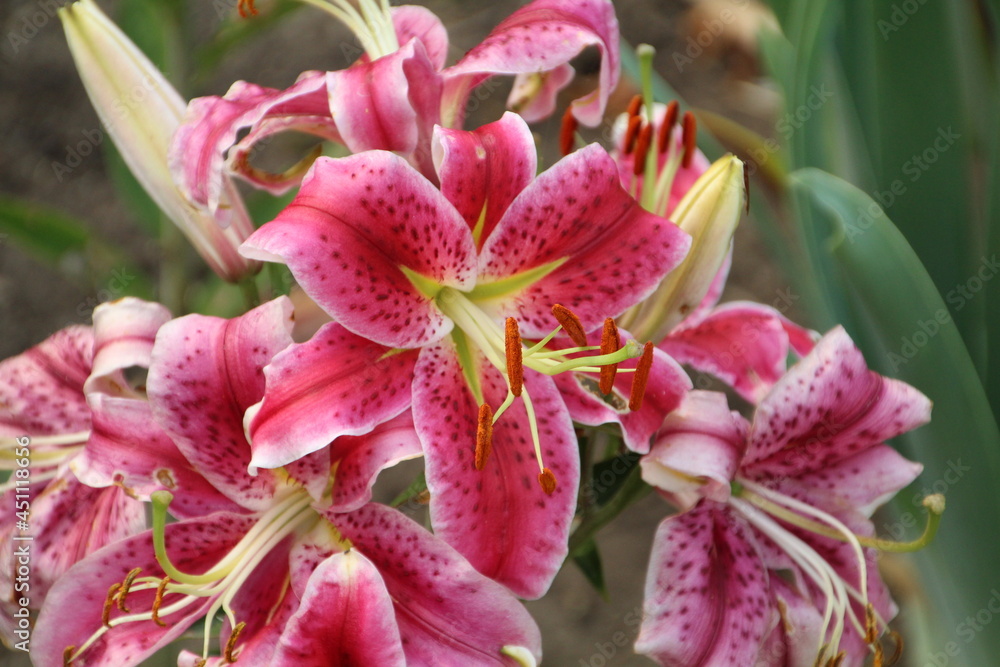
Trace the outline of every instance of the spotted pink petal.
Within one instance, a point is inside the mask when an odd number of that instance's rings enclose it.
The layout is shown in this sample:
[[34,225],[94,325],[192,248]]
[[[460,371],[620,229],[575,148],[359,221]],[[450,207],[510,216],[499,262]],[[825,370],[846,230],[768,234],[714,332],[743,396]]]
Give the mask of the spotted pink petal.
[[667,416],[651,450],[641,461],[644,481],[664,490],[681,509],[688,509],[704,496],[718,502],[724,502],[730,497],[730,485],[734,478],[744,451],[747,428],[746,420],[730,410],[724,395],[716,392],[691,391],[684,398],[680,406]]
[[[692,386],[690,379],[680,366],[670,356],[654,348],[654,360],[647,384],[642,407],[637,411],[630,411],[628,407],[633,377],[632,373],[620,373],[616,375],[612,396],[606,400],[600,393],[598,373],[564,373],[554,378],[574,421],[582,424],[594,426],[607,423],[616,423],[621,426],[625,444],[630,450],[643,454],[649,451],[650,440],[660,428],[664,417],[675,409]],[[619,364],[619,368],[634,368],[639,360],[633,359]],[[635,339],[623,330],[619,330],[623,341]]]
[[83,386],[91,370],[93,334],[89,327],[72,326],[58,332],[23,353],[0,362],[0,436],[17,437],[28,435],[57,435],[86,431],[90,426],[90,414],[84,397]]
[[157,331],[165,323],[171,319],[170,311],[160,304],[141,300],[133,297],[126,297],[116,301],[99,305],[93,312],[94,332],[94,349],[93,368],[84,388],[87,393],[99,391],[112,396],[138,397],[125,381],[121,371],[130,367],[150,368],[150,356]]
[[376,567],[356,549],[345,553],[336,553],[320,563],[313,572],[296,613],[289,619],[270,664],[280,666],[308,667],[370,665],[405,667],[407,663],[394,614],[393,603]]
[[707,501],[691,511],[664,520],[656,533],[646,583],[643,622],[635,646],[636,652],[650,657],[661,665],[673,667],[731,667],[737,665],[754,665],[762,644],[775,622],[768,586],[769,578],[748,526],[727,507]]
[[498,74],[514,75],[546,72],[560,68],[588,46],[596,46],[602,55],[598,89],[572,103],[573,113],[581,123],[594,128],[601,122],[608,97],[618,82],[620,65],[617,20],[610,0],[536,0],[512,14],[455,65],[445,71],[446,82],[445,109],[461,110],[469,91],[490,76]]
[[[65,647],[80,646],[102,627],[102,613],[109,586],[122,582],[132,568],[142,567],[142,576],[163,577],[163,572],[154,555],[151,530],[140,534],[105,547],[74,566],[53,586],[37,621],[31,643],[33,663],[39,667],[62,667]],[[151,621],[126,623],[113,627],[90,646],[81,662],[89,667],[120,667],[139,664],[158,649],[180,636],[204,613],[214,598],[208,597],[182,612],[161,616],[167,627],[160,627]],[[230,551],[253,524],[251,517],[223,512],[166,525],[167,552],[173,564],[183,571],[193,574],[204,573]],[[150,611],[156,589],[131,591],[126,601],[133,612]],[[164,598],[164,608],[178,598],[172,594]],[[114,608],[112,618],[124,615]]]
[[842,328],[837,327],[823,337],[812,351],[784,376],[758,406],[750,432],[748,450],[742,466],[747,475],[756,479],[798,477],[830,466],[921,425],[929,420],[931,403],[925,396],[907,384],[883,377],[869,370],[860,352]]
[[353,153],[376,149],[394,151],[404,155],[413,154],[413,164],[428,177],[433,175],[429,150],[432,128],[440,120],[441,77],[420,40],[411,40],[396,51],[374,61],[359,63],[347,69],[326,73],[326,81],[330,110],[345,145]]
[[292,306],[283,296],[232,320],[190,314],[164,325],[157,338],[148,379],[148,393],[154,416],[194,468],[222,493],[245,509],[259,511],[270,507],[279,482],[271,470],[252,477],[247,471],[251,458],[251,449],[244,433],[243,422],[244,412],[263,398],[265,382],[263,369],[276,354],[291,344]]
[[575,69],[567,63],[546,72],[538,73],[523,73],[517,74],[507,101],[508,108],[514,110],[528,123],[540,122],[553,114],[556,110],[558,93],[571,83],[575,75]]
[[802,596],[778,577],[771,577],[769,583],[780,617],[765,642],[758,657],[756,667],[785,667],[793,665],[807,665],[816,662],[817,647],[821,646],[822,617],[820,612],[812,602]]
[[690,237],[667,220],[643,210],[620,185],[614,163],[602,147],[593,144],[566,157],[536,178],[513,202],[484,245],[480,257],[480,283],[488,283],[562,260],[563,264],[529,286],[495,301],[496,312],[517,313],[522,336],[542,337],[551,331],[551,306],[557,302],[577,313],[586,331],[591,330],[649,295],[665,275],[683,259],[690,245]]
[[353,513],[327,516],[347,539],[377,568],[393,601],[407,664],[411,667],[436,667],[442,665],[459,665],[471,667],[515,667],[517,663],[500,653],[503,646],[523,646],[540,662],[541,642],[537,625],[518,600],[502,586],[479,573],[458,553],[441,539],[395,510],[371,503]]
[[535,144],[529,129],[519,116],[508,112],[500,120],[483,126],[471,132],[436,127],[432,144],[435,167],[441,183],[441,191],[456,208],[480,239],[487,239],[513,200],[535,177],[537,164]]
[[446,62],[449,44],[447,32],[441,21],[433,12],[424,7],[413,5],[404,5],[391,8],[392,19],[399,45],[405,45],[412,39],[417,39],[422,43],[428,58],[437,71],[443,70]]
[[372,500],[372,488],[380,471],[405,460],[421,456],[423,451],[413,423],[412,414],[408,410],[376,427],[366,435],[338,437],[330,446],[330,456],[337,465],[331,497],[333,509],[340,512],[351,511]]
[[170,512],[179,517],[203,516],[218,510],[239,511],[239,507],[225,497],[187,460],[168,435],[155,421],[149,404],[142,400],[114,397],[95,392],[89,398],[93,413],[93,431],[83,451],[74,458],[70,465],[79,479],[87,485],[101,488],[116,484],[122,485],[141,500],[147,500],[154,491],[167,490],[175,495]]
[[[234,83],[224,97],[203,97],[192,100],[189,104],[185,121],[174,136],[169,156],[170,169],[185,195],[196,204],[215,211],[219,206],[227,179],[226,156],[229,150],[238,167],[245,164],[254,144],[277,131],[298,129],[334,140],[339,138],[328,104],[325,74],[321,72],[306,72],[287,90],[276,90],[241,81]],[[277,194],[286,191],[294,182],[286,180],[270,182],[250,177],[246,169],[238,173],[257,185]],[[239,131],[251,127],[251,132],[233,151]]]
[[241,250],[248,257],[286,263],[301,286],[336,321],[354,333],[389,347],[416,347],[441,338],[451,330],[453,324],[410,281],[399,267],[406,267],[438,284],[468,291],[474,284],[476,272],[474,240],[466,223],[439,191],[397,155],[379,151],[338,159],[319,158],[309,172],[296,199],[273,221],[266,224],[248,239]]
[[735,389],[749,402],[758,403],[785,373],[787,356],[792,348],[803,355],[810,350],[813,343],[807,331],[790,322],[772,307],[750,302],[730,302],[712,309],[701,320],[690,317],[672,330],[659,347],[680,362],[720,378]]
[[[526,369],[524,390],[529,393],[536,413],[544,463],[556,476],[557,486],[551,497],[545,494],[537,480],[539,474],[523,400],[517,400],[493,426],[492,451],[482,471],[474,468],[478,407],[462,371],[453,344],[449,341],[422,350],[416,366],[413,390],[413,418],[426,455],[425,472],[431,497],[430,510],[435,532],[460,552],[483,574],[501,583],[523,598],[537,598],[545,593],[567,553],[567,541],[579,483],[579,456],[569,414],[552,379]],[[501,374],[480,355],[477,367],[485,401],[495,409],[507,395],[507,383]]]
[[[388,348],[355,335],[336,323],[327,323],[306,343],[293,345],[277,356],[265,370],[267,389],[262,403],[248,412],[248,432],[252,441],[253,457],[249,463],[254,469],[279,467],[324,447],[336,438],[368,434],[379,425],[401,414],[410,404],[410,390],[417,353],[412,351],[393,352]],[[380,442],[376,439],[368,443],[374,446]],[[345,455],[341,449],[336,456]]]

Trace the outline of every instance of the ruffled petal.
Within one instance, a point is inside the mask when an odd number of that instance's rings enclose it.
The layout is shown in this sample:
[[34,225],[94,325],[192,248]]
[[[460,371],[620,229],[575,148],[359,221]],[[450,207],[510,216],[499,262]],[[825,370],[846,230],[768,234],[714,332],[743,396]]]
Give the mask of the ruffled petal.
[[121,372],[130,367],[149,368],[153,345],[159,328],[172,318],[169,310],[160,304],[141,300],[133,297],[126,297],[116,301],[99,305],[93,312],[94,332],[94,348],[93,369],[84,387],[86,393],[98,391],[108,395],[139,398],[138,394],[130,389]]
[[249,464],[255,469],[278,467],[324,447],[336,438],[366,434],[380,424],[397,416],[409,407],[413,368],[417,355],[415,351],[394,352],[388,348],[355,335],[335,322],[323,326],[310,341],[292,346],[277,356],[265,370],[267,389],[262,403],[248,412],[248,432],[252,441],[253,457]]
[[840,326],[823,337],[812,351],[781,379],[759,405],[751,428],[749,444],[743,466],[748,476],[757,479],[796,477],[825,468],[923,424],[929,420],[931,403],[923,394],[905,383],[883,377],[869,370],[860,352]]
[[551,306],[558,302],[578,315],[586,331],[598,327],[606,317],[614,317],[650,294],[665,275],[683,259],[690,245],[690,237],[666,219],[647,212],[621,188],[614,163],[601,146],[593,144],[566,157],[535,179],[515,200],[484,245],[480,257],[480,280],[477,289],[489,289],[492,282],[513,278],[525,271],[551,269],[542,277],[496,297],[489,306],[501,315],[517,314],[523,337],[542,337],[551,330]]
[[[276,194],[286,191],[297,179],[263,180],[253,177],[247,161],[254,144],[276,131],[299,130],[334,140],[340,140],[328,105],[325,72],[306,72],[287,90],[276,90],[241,81],[234,83],[224,97],[203,97],[192,100],[189,104],[185,121],[175,134],[170,148],[169,163],[175,180],[190,201],[215,211],[219,206],[227,179],[226,156],[228,151],[231,163],[238,168],[237,173],[256,185]],[[234,147],[238,133],[246,127],[252,131]]]
[[680,362],[720,378],[735,389],[747,400],[753,403],[759,402],[786,372],[786,362],[791,348],[802,354],[809,352],[813,343],[807,331],[790,322],[773,308],[752,302],[730,302],[711,310],[701,319],[690,318],[676,327],[659,346]]
[[650,657],[662,665],[674,667],[731,667],[735,665],[754,665],[766,636],[773,626],[775,613],[770,602],[768,577],[750,529],[728,508],[708,501],[692,511],[666,519],[657,530],[646,583],[643,622],[635,646],[636,652]]
[[507,101],[508,108],[514,111],[529,123],[539,122],[552,115],[556,109],[558,93],[569,85],[575,75],[575,69],[567,63],[545,72],[517,74]]
[[443,665],[461,665],[465,667],[514,667],[517,663],[499,652],[506,646],[522,646],[539,662],[541,658],[541,641],[537,625],[518,600],[502,586],[480,574],[451,547],[396,510],[373,503],[349,514],[327,515],[345,537],[377,568],[395,605],[396,617],[408,665],[412,667],[437,667]]
[[292,308],[286,297],[265,304],[237,318],[229,320],[198,315],[190,315],[170,322],[160,330],[153,352],[153,362],[148,379],[148,392],[154,416],[192,465],[214,486],[239,505],[251,510],[262,510],[271,505],[278,481],[270,470],[253,477],[246,472],[251,460],[251,449],[244,433],[243,418],[247,409],[263,398],[265,382],[263,369],[276,354],[291,344]]
[[392,19],[399,44],[405,45],[412,39],[418,39],[423,45],[428,58],[436,70],[440,71],[445,65],[447,57],[449,42],[446,28],[437,16],[427,8],[414,5],[404,5],[391,8]]
[[470,90],[490,76],[497,74],[507,75],[545,73],[560,68],[588,46],[596,46],[601,54],[598,90],[572,102],[574,116],[583,124],[594,128],[601,122],[608,97],[618,82],[620,68],[617,20],[610,0],[537,0],[515,12],[499,25],[476,47],[469,52],[454,66],[445,70],[446,82],[445,107],[456,111],[456,119],[461,117],[461,109]]
[[[151,530],[107,546],[74,566],[53,586],[36,623],[31,645],[33,663],[39,667],[59,667],[63,665],[64,650],[70,646],[80,647],[101,628],[104,603],[111,584],[122,582],[133,568],[142,568],[141,576],[163,577],[164,573],[155,558]],[[166,626],[160,627],[150,620],[120,624],[108,630],[88,648],[83,657],[87,667],[119,667],[139,664],[147,657],[185,632],[206,610],[215,598],[207,597],[181,612],[162,616]],[[167,552],[173,564],[183,571],[193,574],[204,573],[230,551],[253,524],[253,518],[227,513],[219,513],[206,517],[166,525]],[[133,613],[151,610],[156,589],[130,591],[126,602]],[[177,599],[173,593],[164,598],[164,608]],[[112,619],[124,614],[114,608]]]
[[[538,482],[539,467],[535,459],[528,418],[523,400],[516,400],[493,426],[492,450],[482,471],[474,469],[478,408],[450,340],[422,350],[415,370],[413,415],[417,431],[424,446],[431,517],[435,532],[464,555],[479,571],[528,599],[544,595],[567,553],[568,531],[575,509],[579,475],[579,456],[569,414],[551,378],[526,369],[524,386],[535,408],[544,463],[553,473],[558,483],[553,495],[546,495]],[[498,407],[507,395],[506,379],[481,356],[477,357],[477,371],[485,402]]]
[[465,219],[478,240],[487,239],[512,201],[534,179],[537,167],[536,150],[530,130],[517,114],[507,113],[500,120],[483,126],[471,132],[436,127],[433,142],[434,164],[441,183],[441,191]]
[[255,258],[286,263],[303,289],[338,322],[351,331],[386,346],[410,348],[441,338],[451,330],[452,322],[405,276],[402,266],[438,285],[468,290],[475,284],[475,246],[467,224],[437,189],[399,157],[387,152],[371,152],[342,159],[320,158],[309,172],[296,199],[273,221],[264,225],[244,245],[241,252]]
[[271,664],[276,666],[311,667],[348,667],[355,665],[403,667],[407,664],[394,613],[393,603],[375,566],[360,552],[354,550],[344,553],[336,553],[320,563],[313,572],[297,611],[289,620],[282,633]]

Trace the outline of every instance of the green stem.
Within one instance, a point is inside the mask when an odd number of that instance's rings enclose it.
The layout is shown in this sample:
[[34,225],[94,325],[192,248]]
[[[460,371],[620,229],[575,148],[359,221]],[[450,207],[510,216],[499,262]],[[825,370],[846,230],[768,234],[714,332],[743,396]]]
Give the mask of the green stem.
[[629,506],[646,496],[653,489],[642,480],[640,466],[636,465],[629,474],[619,490],[607,503],[588,516],[585,517],[569,538],[569,556],[573,557],[595,536],[598,531],[615,518]]

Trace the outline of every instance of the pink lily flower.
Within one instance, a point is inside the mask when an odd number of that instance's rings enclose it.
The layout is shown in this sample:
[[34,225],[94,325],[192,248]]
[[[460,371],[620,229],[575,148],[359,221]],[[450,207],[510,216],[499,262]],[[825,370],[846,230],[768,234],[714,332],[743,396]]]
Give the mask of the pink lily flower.
[[[479,574],[451,548],[397,511],[367,502],[370,482],[352,483],[352,476],[375,474],[370,466],[354,465],[343,455],[331,464],[338,443],[281,469],[247,475],[250,452],[242,427],[243,412],[264,394],[264,366],[291,342],[290,302],[280,298],[233,320],[192,315],[163,324],[157,335],[148,378],[148,402],[154,422],[205,482],[201,487],[177,485],[175,492],[153,491],[153,529],[109,545],[74,566],[54,587],[36,625],[32,646],[35,665],[135,665],[182,634],[201,617],[207,618],[202,655],[183,654],[181,665],[240,663],[278,665],[326,664],[419,665],[534,665],[540,658],[540,637],[532,619],[510,592]],[[150,470],[163,460],[155,453],[122,441],[117,454],[110,438],[102,452],[116,465],[126,465],[135,480],[143,466],[153,478],[165,473]],[[393,424],[393,433],[381,433],[398,457],[412,429]],[[224,614],[219,657],[208,656],[216,613]],[[356,492],[341,505],[329,494],[329,486],[347,483]],[[374,437],[353,440],[362,460],[369,454]],[[166,524],[167,507],[183,509],[178,521]],[[151,462],[127,464],[125,453]]]
[[[573,113],[583,124],[597,126],[619,75],[618,26],[610,0],[537,0],[515,12],[455,65],[445,68],[449,37],[440,20],[425,8],[414,6],[388,7],[388,3],[363,2],[367,7],[360,13],[344,0],[303,0],[330,13],[353,29],[367,53],[349,68],[340,71],[303,73],[294,85],[283,92],[237,81],[224,97],[205,97],[191,101],[186,121],[174,137],[170,163],[177,182],[192,201],[215,212],[221,200],[226,176],[229,172],[276,195],[298,184],[315,155],[281,174],[265,173],[249,164],[253,149],[266,137],[285,130],[303,131],[344,145],[352,153],[375,149],[391,150],[405,157],[428,178],[436,178],[430,147],[434,124],[459,128],[470,92],[494,75],[513,75],[517,78],[510,102],[534,121],[552,112],[558,90],[569,83],[572,73],[567,62],[591,44],[601,50],[602,60],[598,90],[572,104]],[[248,127],[250,132],[237,142],[238,133]]]
[[870,514],[918,475],[922,467],[903,458],[883,442],[928,421],[931,402],[913,387],[872,373],[844,330],[838,327],[822,338],[813,351],[789,371],[760,402],[751,423],[728,409],[724,395],[694,390],[667,420],[650,453],[641,460],[643,478],[683,511],[661,523],[655,539],[647,581],[644,619],[635,649],[666,666],[824,664],[861,665],[870,653],[881,654],[878,637],[897,611],[877,573],[876,550],[903,546],[874,538]]
[[[26,608],[37,612],[55,581],[72,565],[97,549],[145,529],[145,509],[120,482],[92,488],[79,479],[74,470],[83,459],[100,419],[89,406],[85,394],[101,388],[112,389],[119,396],[132,393],[122,371],[127,367],[147,365],[153,338],[161,316],[132,298],[98,307],[94,314],[94,327],[75,326],[66,328],[24,353],[0,363],[0,468],[12,471],[12,476],[0,489],[0,560],[12,566],[0,569],[0,636],[8,646],[24,638],[24,626],[13,615],[21,607],[20,598],[29,600]],[[16,579],[14,550],[26,546],[30,553],[31,581]]]
[[[275,360],[268,372],[268,391],[261,406],[247,415],[256,466],[273,467],[315,451],[339,435],[356,435],[407,408],[411,383],[413,420],[423,446],[434,530],[467,557],[477,569],[524,597],[542,596],[564,558],[579,478],[578,452],[570,416],[552,376],[567,371],[594,371],[641,355],[638,344],[614,345],[593,356],[589,346],[557,350],[545,347],[560,330],[551,310],[556,305],[575,314],[578,338],[647,295],[686,252],[689,238],[668,221],[643,211],[618,184],[616,165],[597,144],[570,155],[536,178],[534,145],[525,121],[512,113],[471,133],[439,128],[433,141],[440,191],[398,156],[382,151],[316,162],[294,202],[249,238],[242,251],[253,258],[285,262],[305,291],[337,322]],[[345,331],[372,342],[355,342],[348,356],[323,351],[340,347]]]

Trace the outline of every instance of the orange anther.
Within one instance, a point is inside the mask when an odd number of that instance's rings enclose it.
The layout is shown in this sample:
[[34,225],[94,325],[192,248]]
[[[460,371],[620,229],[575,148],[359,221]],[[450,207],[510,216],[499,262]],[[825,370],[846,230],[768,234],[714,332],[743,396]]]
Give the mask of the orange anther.
[[511,392],[517,398],[521,395],[523,386],[523,352],[521,339],[516,318],[508,317],[505,323],[505,340],[506,370]]
[[258,15],[258,11],[254,5],[255,0],[238,0],[238,11],[241,18],[247,18],[250,16],[254,16]]
[[63,659],[63,663],[64,667],[70,667],[73,660],[76,649],[75,645],[71,645],[64,648]]
[[683,118],[683,133],[684,151],[682,161],[682,168],[689,168],[696,151],[697,128],[696,119],[690,112],[686,112]]
[[483,470],[492,448],[493,413],[488,404],[484,403],[479,407],[474,465],[477,470]]
[[159,609],[163,601],[165,590],[170,581],[170,577],[165,577],[158,586],[151,610],[151,619],[158,625],[162,627],[166,627],[166,623],[160,620],[158,616]]
[[675,126],[678,114],[679,106],[676,100],[669,102],[666,111],[664,120],[659,129],[658,134],[657,148],[659,153],[665,153],[670,145],[670,140],[673,128]]
[[538,480],[544,492],[548,495],[552,495],[557,486],[557,481],[554,475],[550,469],[546,467],[542,471],[538,476]]
[[650,148],[652,137],[652,126],[648,124],[644,124],[639,132],[638,138],[636,142],[633,164],[633,172],[636,176],[640,175],[644,172],[646,160]]
[[122,588],[122,583],[116,582],[109,587],[104,604],[102,612],[102,625],[110,628],[110,618],[111,612],[115,605],[117,593]]
[[[618,330],[612,318],[607,318],[604,323],[602,334],[600,350],[601,355],[616,353],[620,348],[620,338]],[[601,367],[599,385],[600,391],[604,394],[610,394],[612,390],[617,370],[617,364],[608,364]]]
[[640,116],[636,115],[629,118],[623,144],[623,153],[627,155],[633,152],[638,135],[643,122]]
[[572,112],[572,107],[568,107],[563,116],[560,134],[560,150],[562,155],[569,155],[573,150],[575,142],[575,135],[578,128],[578,121]]
[[141,572],[141,568],[137,567],[130,571],[126,577],[118,593],[118,609],[124,613],[128,613],[130,611],[126,606],[126,597],[135,578]]
[[236,658],[234,655],[235,646],[239,636],[247,624],[244,622],[239,622],[234,628],[227,642],[224,653],[224,657],[227,663],[236,663]]
[[556,304],[552,306],[552,313],[569,337],[577,346],[582,347],[587,345],[586,335],[581,322],[575,313],[560,304]]
[[629,409],[633,411],[639,410],[642,406],[645,391],[654,357],[653,354],[653,345],[650,341],[644,344],[643,352],[638,362],[634,373],[630,392]]
[[638,116],[643,103],[642,95],[636,93],[630,101],[626,111],[628,117]]

